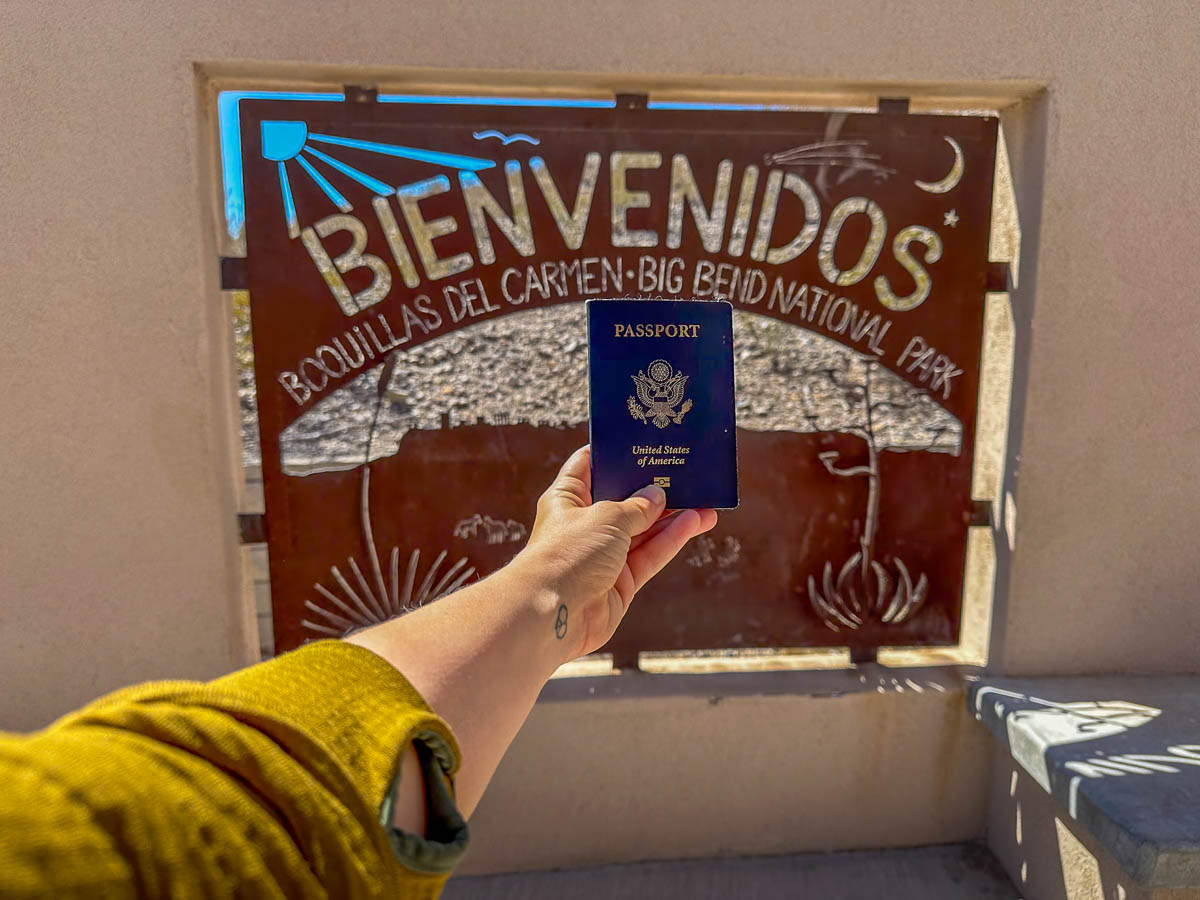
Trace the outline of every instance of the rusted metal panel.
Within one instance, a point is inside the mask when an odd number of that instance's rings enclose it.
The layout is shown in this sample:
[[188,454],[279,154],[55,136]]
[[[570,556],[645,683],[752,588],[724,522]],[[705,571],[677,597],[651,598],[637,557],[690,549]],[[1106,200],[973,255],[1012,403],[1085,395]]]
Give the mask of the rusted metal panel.
[[586,347],[581,300],[607,296],[725,297],[734,303],[742,506],[691,546],[640,595],[610,649],[624,659],[638,651],[763,646],[852,646],[860,656],[876,645],[954,644],[959,626],[967,527],[976,515],[970,492],[997,120],[967,116],[653,109],[636,103],[587,109],[248,100],[241,103],[248,264],[277,649],[421,602],[503,565],[523,545],[540,491],[568,452],[586,441]]

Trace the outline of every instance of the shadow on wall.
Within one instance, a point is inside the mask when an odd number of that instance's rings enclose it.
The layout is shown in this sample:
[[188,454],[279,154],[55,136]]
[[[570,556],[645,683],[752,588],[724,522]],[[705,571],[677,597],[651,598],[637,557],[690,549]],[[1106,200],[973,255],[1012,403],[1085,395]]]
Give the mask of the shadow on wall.
[[1156,891],[1140,888],[1095,838],[1070,820],[1034,780],[1014,762],[997,771],[990,801],[988,846],[1003,865],[1015,886],[1027,900],[1187,900],[1197,897],[1194,892]]

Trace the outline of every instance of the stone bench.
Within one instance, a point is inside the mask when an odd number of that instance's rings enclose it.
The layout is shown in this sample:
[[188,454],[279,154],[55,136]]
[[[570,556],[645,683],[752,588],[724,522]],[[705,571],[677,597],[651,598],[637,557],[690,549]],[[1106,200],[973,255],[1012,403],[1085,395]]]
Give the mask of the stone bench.
[[[1056,800],[1076,832],[1085,832],[1115,860],[1141,892],[1200,891],[1200,677],[1085,677],[995,678],[985,676],[968,690],[969,711],[986,726],[1029,777]],[[1021,843],[1021,817],[1017,808],[1016,843]],[[1014,773],[1012,795],[1016,794],[1017,778]]]

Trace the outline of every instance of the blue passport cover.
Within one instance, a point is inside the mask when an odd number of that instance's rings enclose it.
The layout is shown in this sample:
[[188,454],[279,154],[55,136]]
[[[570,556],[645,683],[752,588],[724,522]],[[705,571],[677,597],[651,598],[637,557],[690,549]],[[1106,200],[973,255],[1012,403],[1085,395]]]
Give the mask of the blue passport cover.
[[590,432],[592,456],[592,488],[594,500],[619,500],[652,482],[665,488],[668,508],[735,508],[738,502],[731,303],[724,301],[631,300],[588,300],[587,305],[589,348]]

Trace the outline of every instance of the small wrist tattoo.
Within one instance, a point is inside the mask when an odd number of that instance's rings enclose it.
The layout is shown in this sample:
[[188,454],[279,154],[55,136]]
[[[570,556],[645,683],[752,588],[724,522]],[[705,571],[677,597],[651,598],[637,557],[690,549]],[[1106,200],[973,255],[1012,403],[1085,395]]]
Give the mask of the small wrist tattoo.
[[556,638],[562,640],[566,634],[567,628],[568,610],[566,604],[561,604],[558,609],[554,626]]

